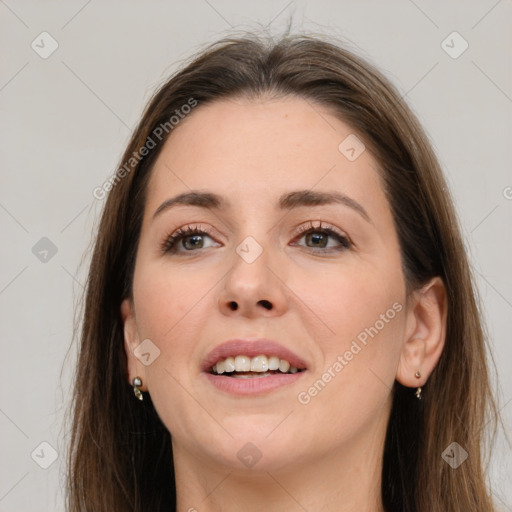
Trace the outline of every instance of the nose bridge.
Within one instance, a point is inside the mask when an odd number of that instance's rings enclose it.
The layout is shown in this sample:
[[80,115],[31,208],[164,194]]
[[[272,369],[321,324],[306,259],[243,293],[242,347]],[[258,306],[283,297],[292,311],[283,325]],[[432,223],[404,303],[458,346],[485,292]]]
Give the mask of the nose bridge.
[[241,280],[236,283],[239,288],[254,293],[261,293],[266,286],[269,270],[269,256],[272,250],[267,240],[262,240],[262,235],[257,235],[258,239],[252,235],[247,235],[236,245],[232,261],[232,268],[229,274],[233,280]]
[[[236,235],[238,239],[235,248],[236,254],[246,265],[252,265],[258,261],[258,265],[270,264],[269,259],[270,255],[277,247],[273,238],[272,222],[272,218],[267,216],[265,212],[267,207],[262,204],[257,204],[253,202],[249,207],[245,209],[245,213],[240,220]],[[241,263],[234,258],[234,263]]]

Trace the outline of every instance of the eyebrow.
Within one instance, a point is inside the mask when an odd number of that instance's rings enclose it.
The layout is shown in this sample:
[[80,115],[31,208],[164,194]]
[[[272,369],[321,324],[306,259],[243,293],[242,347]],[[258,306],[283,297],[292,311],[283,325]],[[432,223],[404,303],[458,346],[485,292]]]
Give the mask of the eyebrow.
[[[334,192],[326,192],[307,190],[300,190],[283,194],[279,199],[277,207],[281,210],[290,210],[295,208],[334,204],[340,204],[349,207],[358,213],[368,222],[372,223],[371,219],[362,205],[355,200],[342,193]],[[225,198],[217,194],[209,192],[192,191],[180,194],[163,202],[156,210],[153,215],[153,219],[165,211],[180,205],[195,206],[207,209],[213,209],[217,210],[229,208],[230,204]]]

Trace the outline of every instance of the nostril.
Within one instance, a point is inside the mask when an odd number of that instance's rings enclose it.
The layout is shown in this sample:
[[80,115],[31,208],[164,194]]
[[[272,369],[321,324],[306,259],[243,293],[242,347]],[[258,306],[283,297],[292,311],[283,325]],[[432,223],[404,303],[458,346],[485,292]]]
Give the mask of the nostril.
[[267,309],[272,309],[272,305],[269,301],[265,300],[260,300],[262,301],[257,302]]
[[238,306],[236,302],[232,301],[229,303],[229,307],[233,310],[237,310],[238,308]]

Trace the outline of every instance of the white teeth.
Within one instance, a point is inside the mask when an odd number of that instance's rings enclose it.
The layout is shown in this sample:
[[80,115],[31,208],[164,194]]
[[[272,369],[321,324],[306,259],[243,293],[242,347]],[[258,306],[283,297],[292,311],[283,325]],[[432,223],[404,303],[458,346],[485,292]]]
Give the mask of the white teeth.
[[284,373],[288,372],[288,371],[290,368],[290,364],[288,361],[284,360],[281,359],[279,365],[279,370]]
[[266,372],[268,369],[268,358],[264,355],[258,355],[260,356],[253,357],[251,360],[251,371],[254,372]]
[[235,360],[233,357],[229,357],[224,360],[224,371],[227,372],[231,372],[235,371]]
[[250,371],[251,369],[251,360],[252,359],[247,356],[242,356],[240,355],[235,357],[234,362],[235,360],[235,369],[237,372]]
[[216,373],[218,374],[220,374],[224,373],[225,369],[224,365],[224,361],[218,361],[216,365]]
[[218,374],[240,372],[251,372],[260,373],[262,376],[273,375],[267,371],[279,371],[283,373],[296,373],[300,370],[295,366],[291,366],[289,362],[276,356],[259,355],[255,357],[251,357],[238,354],[235,358],[231,356],[217,362],[212,368],[213,374]]
[[278,370],[279,368],[280,359],[276,356],[270,356],[268,360],[268,369],[271,370]]

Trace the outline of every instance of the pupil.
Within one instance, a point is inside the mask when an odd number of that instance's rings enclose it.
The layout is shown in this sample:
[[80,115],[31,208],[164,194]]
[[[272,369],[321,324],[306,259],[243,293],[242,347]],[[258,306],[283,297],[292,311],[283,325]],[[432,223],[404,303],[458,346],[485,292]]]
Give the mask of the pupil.
[[[201,240],[201,235],[193,235],[184,239],[184,244],[186,249],[190,248],[192,249],[196,247],[200,244]],[[192,240],[193,238],[195,241],[196,242],[192,243],[190,247],[187,247],[187,242]]]
[[314,242],[315,243],[320,242],[323,236],[323,239],[324,243],[319,246],[321,247],[325,247],[326,245],[326,243],[325,234],[319,233],[313,233],[308,235]]

